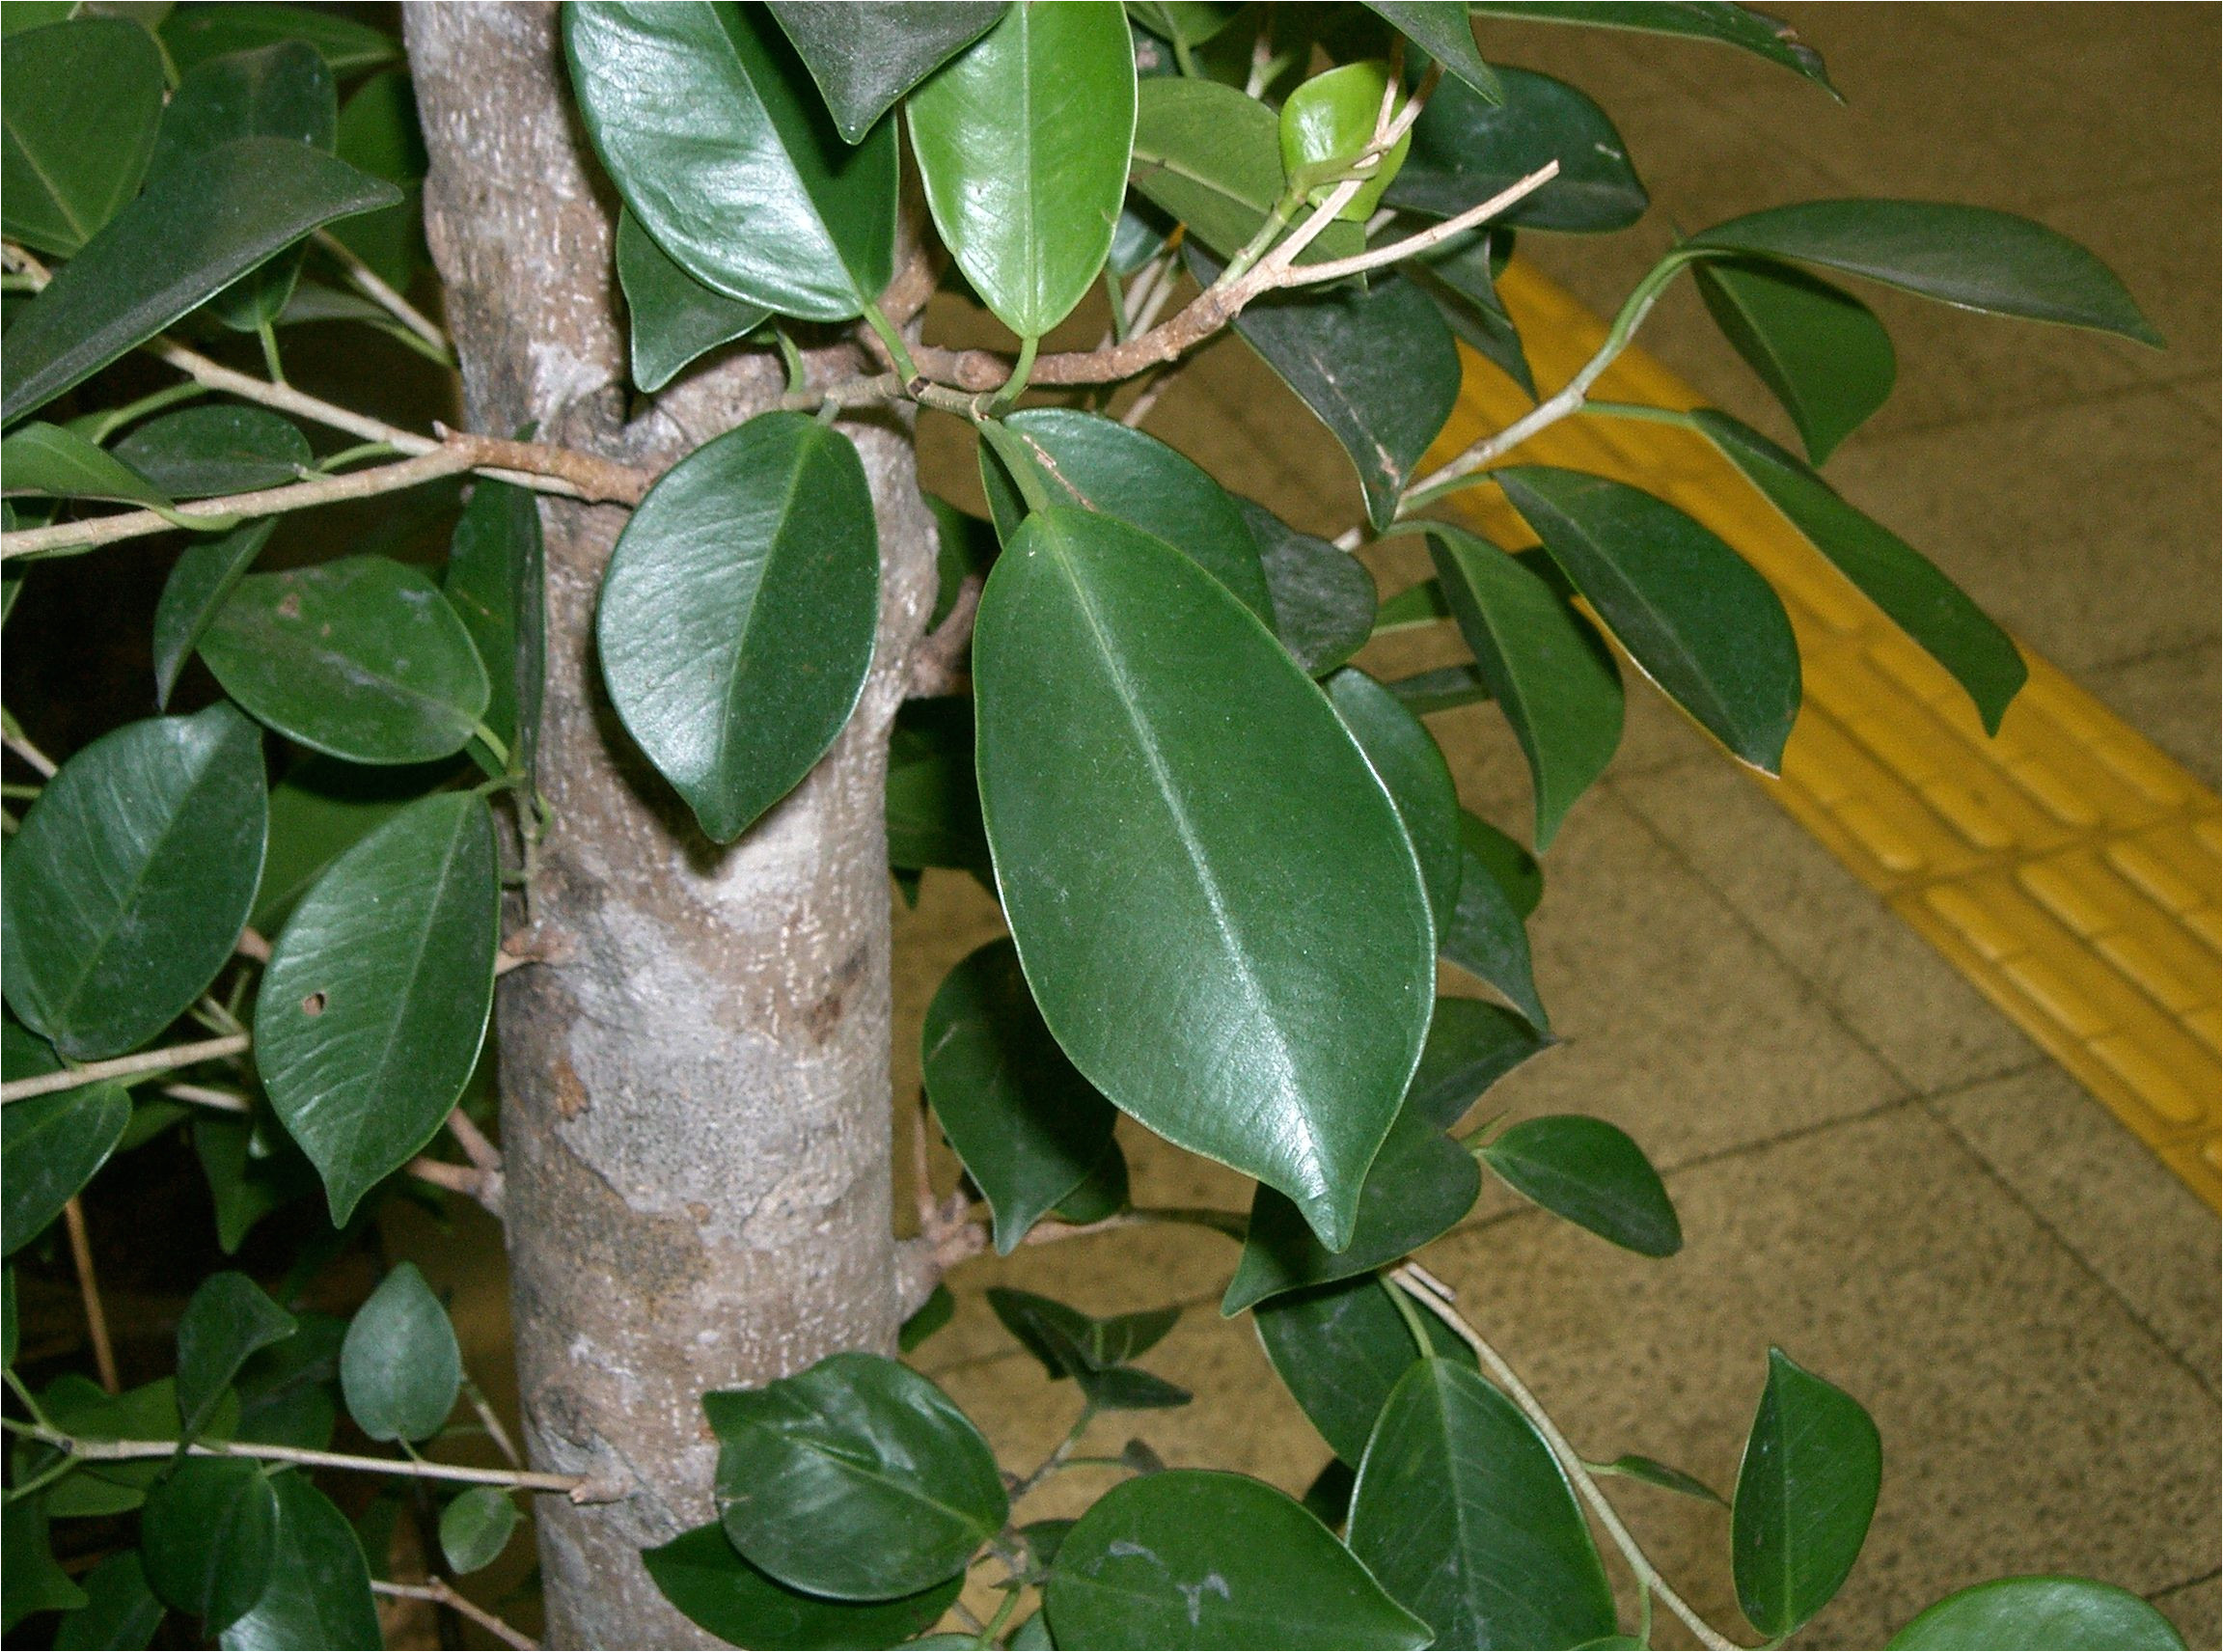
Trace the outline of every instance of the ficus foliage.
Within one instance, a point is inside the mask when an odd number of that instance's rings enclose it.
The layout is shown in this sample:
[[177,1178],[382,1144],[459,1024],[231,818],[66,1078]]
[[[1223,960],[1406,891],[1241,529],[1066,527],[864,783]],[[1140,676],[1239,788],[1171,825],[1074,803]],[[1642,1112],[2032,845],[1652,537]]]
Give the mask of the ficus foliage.
[[[1780,1641],[1828,1605],[1856,1562],[1883,1473],[1879,1431],[1852,1394],[1770,1350],[1732,1497],[1639,1454],[1585,1465],[1483,1338],[1403,1262],[1468,1214],[1487,1175],[1606,1241],[1653,1258],[1680,1250],[1682,1223],[1639,1143],[1603,1119],[1558,1115],[1460,1129],[1492,1083],[1551,1043],[1523,930],[1543,875],[1529,849],[1462,808],[1423,713],[1494,701],[1533,769],[1537,856],[1614,755],[1628,662],[1745,763],[1773,771],[1800,706],[1798,651],[1781,602],[1729,544],[1641,487],[1478,450],[1468,467],[1419,474],[1456,399],[1461,342],[1536,389],[1494,280],[1518,233],[1602,234],[1637,222],[1649,197],[1606,113],[1573,86],[1488,62],[1493,15],[1632,29],[1753,53],[1830,91],[1822,62],[1764,15],[1734,5],[853,4],[596,1],[564,9],[563,59],[585,133],[622,204],[614,264],[644,394],[722,344],[772,351],[852,325],[891,371],[838,396],[810,384],[674,463],[635,506],[601,585],[594,651],[618,726],[711,841],[740,839],[815,765],[851,718],[880,642],[880,546],[865,471],[834,415],[846,400],[914,401],[974,429],[992,522],[941,504],[941,621],[973,622],[969,692],[913,702],[890,748],[890,866],[972,871],[997,895],[1011,932],[955,966],[925,1020],[926,1096],[1006,1253],[1042,1223],[1184,1216],[1239,1243],[1226,1294],[1332,1456],[1307,1499],[1130,1446],[1123,1478],[1076,1522],[1025,1521],[1022,1502],[1067,1456],[1006,1477],[978,1428],[933,1383],[882,1351],[843,1352],[758,1390],[704,1394],[719,1518],[643,1556],[675,1609],[744,1646],[1643,1645],[1664,1581],[1617,1599],[1592,1520],[1606,1473],[1729,1505],[1724,1560],[1753,1634]],[[6,1251],[37,1245],[113,1155],[190,1142],[230,1253],[274,1208],[320,1198],[338,1237],[409,1184],[451,1117],[470,1148],[509,878],[548,825],[535,786],[543,666],[539,519],[524,485],[477,480],[439,569],[365,545],[258,572],[279,490],[388,459],[209,381],[173,341],[255,335],[275,378],[287,327],[337,317],[445,349],[394,290],[425,276],[413,220],[424,157],[396,41],[353,22],[283,6],[92,9],[23,1],[5,12],[6,600],[96,542],[112,502],[184,536],[153,623],[152,708],[10,793],[4,902]],[[404,1263],[345,1321],[299,1306],[314,1257],[272,1293],[239,1272],[207,1277],[179,1322],[175,1377],[115,1394],[69,1371],[35,1390],[20,1377],[10,1273],[6,1624],[58,1612],[55,1645],[148,1645],[164,1626],[240,1647],[375,1644],[370,1559],[296,1453],[328,1446],[340,1419],[434,1468],[444,1574],[474,1572],[509,1542],[529,1476],[442,1483],[440,1446],[471,1386],[443,1303]],[[2025,675],[2013,643],[1936,569],[1814,469],[1888,394],[1892,343],[1845,277],[1979,311],[2157,340],[2110,272],[2045,226],[1974,206],[1846,199],[1772,208],[1681,236],[1616,318],[1600,368],[1681,271],[1784,409],[1804,456],[1718,411],[1585,408],[1586,378],[1542,400],[1533,419],[1635,412],[1697,431],[1959,682],[1993,730]],[[1365,524],[1339,545],[1305,535],[1112,411],[1108,393],[1229,325],[1347,450]],[[1899,1645],[2174,1645],[2150,1607],[2106,1585],[2045,1577],[1979,1584],[1921,1613]],[[1174,1324],[1173,1309],[1104,1319],[1016,1290],[992,1308],[1088,1418],[1186,1404],[1188,1392],[1138,1363]],[[1016,365],[1001,387],[967,383],[881,307],[914,255],[1011,330]],[[1117,1116],[1256,1178],[1249,1212],[1131,1211]],[[1472,664],[1386,683],[1347,663],[1370,635],[1450,625]],[[1425,535],[1437,575],[1384,603],[1350,544]],[[1469,485],[1497,487],[1535,543],[1496,543],[1434,509]],[[1039,343],[1101,289],[1114,342],[1053,372]],[[185,366],[187,383],[124,402],[102,372],[140,349]],[[76,1577],[51,1558],[54,1522],[110,1520],[114,1552]],[[1004,1592],[990,1623],[933,1633],[977,1566]],[[163,710],[196,653],[221,692],[190,714]],[[926,208],[916,256],[898,235],[907,150]],[[1159,316],[1180,281],[1203,289],[1200,331]],[[948,1316],[939,1290],[904,1329],[908,1350]],[[1444,960],[1496,998],[1436,994]]]

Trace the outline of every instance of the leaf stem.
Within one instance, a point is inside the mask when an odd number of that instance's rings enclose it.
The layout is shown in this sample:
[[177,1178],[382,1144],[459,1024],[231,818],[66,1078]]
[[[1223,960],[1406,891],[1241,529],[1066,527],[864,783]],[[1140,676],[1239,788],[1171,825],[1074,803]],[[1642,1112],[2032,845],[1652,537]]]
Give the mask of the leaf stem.
[[120,407],[91,414],[71,425],[79,427],[79,432],[97,445],[104,444],[114,432],[145,416],[179,402],[206,394],[206,387],[193,382],[165,387]]
[[273,325],[267,318],[258,321],[257,331],[269,379],[274,385],[285,386],[287,382]]
[[373,1579],[370,1585],[374,1593],[390,1597],[423,1601],[450,1608],[520,1652],[536,1652],[540,1644],[463,1595],[445,1580],[435,1577],[421,1584],[399,1583]]
[[0,1085],[0,1105],[80,1088],[111,1079],[133,1078],[244,1054],[251,1048],[251,1036],[242,1033],[191,1043],[172,1045],[19,1080]]
[[1434,1356],[1435,1348],[1416,1308],[1406,1289],[1386,1280],[1383,1283],[1412,1337],[1420,1358],[1424,1360]]
[[387,311],[407,331],[436,353],[433,358],[451,367],[455,366],[453,346],[446,333],[381,278],[360,257],[327,230],[317,230],[313,238],[318,248],[333,258],[341,266],[348,281],[365,296]]
[[1034,1471],[1017,1483],[1010,1492],[1010,1501],[1015,1504],[1064,1466],[1077,1447],[1081,1438],[1097,1414],[1096,1406],[1084,1402],[1078,1418],[1065,1436]]

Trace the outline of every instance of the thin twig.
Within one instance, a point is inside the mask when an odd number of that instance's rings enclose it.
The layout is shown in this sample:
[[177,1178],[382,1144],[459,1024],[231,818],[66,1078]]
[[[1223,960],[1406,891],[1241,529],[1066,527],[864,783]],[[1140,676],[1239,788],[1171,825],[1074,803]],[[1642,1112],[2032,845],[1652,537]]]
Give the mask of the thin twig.
[[40,774],[42,780],[51,780],[58,771],[58,765],[21,732],[14,730],[0,732],[0,741],[4,741],[5,749],[20,757]]
[[960,666],[970,642],[983,586],[980,575],[966,574],[942,623],[920,640],[912,657],[906,690],[910,698],[923,698],[947,694],[964,678]]
[[271,943],[250,924],[244,927],[235,943],[234,950],[243,956],[259,964],[267,964],[271,955]]
[[337,261],[349,280],[364,295],[388,312],[396,320],[452,363],[453,346],[445,331],[408,302],[406,298],[378,276],[368,263],[328,231],[318,230],[313,237],[318,247]]
[[246,1053],[251,1046],[251,1036],[242,1033],[187,1044],[173,1045],[14,1081],[0,1086],[0,1105],[115,1079],[155,1073]]
[[213,1088],[181,1083],[159,1086],[161,1094],[182,1102],[218,1111],[243,1115],[253,1113],[252,1105],[245,1097]]
[[421,1601],[446,1606],[475,1622],[507,1644],[523,1652],[536,1652],[540,1644],[467,1598],[442,1579],[433,1578],[421,1584],[397,1583],[378,1580],[371,1580],[372,1592],[390,1597]]
[[488,1435],[505,1459],[514,1467],[525,1467],[522,1455],[485,1395],[476,1383],[465,1377],[461,1386],[465,1395]]
[[1502,213],[1558,176],[1559,162],[1554,159],[1479,205],[1423,231],[1390,244],[1351,257],[1312,263],[1291,273],[1300,279],[1283,283],[1289,286],[1331,282],[1413,258],[1451,239]]
[[120,1381],[97,1280],[80,1198],[73,1196],[65,1204],[64,1213],[72,1258],[81,1293],[96,1372],[102,1388],[112,1395],[120,1391]]

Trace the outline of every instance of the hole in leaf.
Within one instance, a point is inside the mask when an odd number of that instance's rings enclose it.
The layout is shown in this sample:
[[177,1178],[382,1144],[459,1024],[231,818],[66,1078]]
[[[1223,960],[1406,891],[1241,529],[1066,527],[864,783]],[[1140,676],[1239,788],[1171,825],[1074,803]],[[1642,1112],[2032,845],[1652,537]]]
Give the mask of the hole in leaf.
[[316,991],[304,998],[301,1007],[304,1014],[312,1017],[320,1015],[327,1006],[327,995],[321,991]]

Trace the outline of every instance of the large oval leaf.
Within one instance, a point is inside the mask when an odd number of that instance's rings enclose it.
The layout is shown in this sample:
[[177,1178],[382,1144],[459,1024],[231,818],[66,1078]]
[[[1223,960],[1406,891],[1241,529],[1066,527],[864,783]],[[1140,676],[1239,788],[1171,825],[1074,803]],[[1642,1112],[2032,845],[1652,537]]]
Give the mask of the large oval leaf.
[[2073,1577],[2033,1576],[1997,1580],[1958,1591],[1924,1611],[1888,1642],[1894,1652],[1974,1652],[1978,1649],[2057,1648],[2065,1652],[2129,1652],[2133,1649],[2182,1649],[2184,1644],[2170,1620],[2144,1599],[2118,1586]]
[[1482,1147],[1483,1157],[1500,1177],[1537,1204],[1627,1249],[1651,1256],[1671,1256],[1681,1249],[1683,1237],[1678,1217],[1660,1176],[1633,1139],[1608,1122],[1578,1114],[1529,1118],[1507,1129]]
[[864,141],[874,122],[907,92],[997,21],[1004,0],[772,0],[770,9],[808,68],[843,137],[852,144]]
[[1324,685],[1333,705],[1387,790],[1413,845],[1440,936],[1455,914],[1463,868],[1460,810],[1455,785],[1443,755],[1425,726],[1378,681],[1356,668],[1345,668],[1328,678]]
[[1724,260],[1700,262],[1692,273],[1699,293],[1721,331],[1790,415],[1814,464],[1822,464],[1840,442],[1883,404],[1896,379],[1896,355],[1888,333],[1868,307],[1846,291],[1794,267],[1761,261]]
[[1256,541],[1273,606],[1276,630],[1295,661],[1309,674],[1318,677],[1341,665],[1370,639],[1379,600],[1372,574],[1353,556],[1325,539],[1296,530],[1262,506],[1244,497],[1235,499]]
[[383,1644],[368,1568],[360,1542],[345,1517],[303,1473],[285,1473],[271,1481],[278,1503],[278,1524],[268,1583],[254,1606],[219,1638],[225,1652],[313,1652],[316,1649],[375,1648]]
[[[1390,1298],[1395,1286],[1372,1275],[1279,1296],[1259,1305],[1252,1313],[1259,1339],[1276,1373],[1339,1460],[1354,1468],[1360,1462],[1375,1422],[1398,1380],[1424,1353],[1415,1343],[1409,1320]],[[1421,1309],[1417,1314],[1433,1355],[1475,1366],[1473,1352],[1436,1316]]]
[[1270,1485],[1235,1473],[1175,1469],[1132,1479],[1106,1493],[1062,1540],[1046,1587],[1046,1612],[1060,1648],[1340,1648],[1426,1646],[1428,1628],[1396,1604],[1311,1513]]
[[1551,1039],[1535,1032],[1521,1017],[1496,1005],[1462,997],[1439,997],[1422,1055],[1405,1107],[1433,1120],[1440,1129],[1448,1130],[1457,1124],[1485,1090],[1516,1066],[1551,1045]]
[[987,308],[1022,338],[1038,337],[1061,320],[1089,289],[1106,260],[1124,195],[1137,109],[1136,74],[1127,24],[1116,0],[1067,0],[1059,5],[1013,5],[989,31],[933,75],[906,103],[913,147],[935,227]]
[[480,479],[452,537],[442,591],[470,635],[490,681],[484,724],[508,750],[510,771],[533,778],[545,676],[544,553],[536,495],[527,488],[490,479]]
[[467,793],[440,793],[409,806],[341,857],[296,908],[274,947],[257,1005],[254,1032],[257,1065],[274,1108],[323,1177],[335,1223],[343,1225],[364,1192],[417,1153],[438,1129],[472,1073],[490,1011],[499,925],[500,886],[491,814],[482,799]]
[[1468,1368],[1435,1358],[1411,1368],[1393,1390],[1375,1426],[1354,1490],[1348,1535],[1351,1548],[1394,1597],[1431,1625],[1440,1646],[1577,1646],[1616,1631],[1613,1593],[1573,1490],[1551,1448],[1512,1402]]
[[1455,80],[1482,97],[1494,101],[1502,96],[1501,72],[1481,60],[1468,16],[1462,7],[1441,5],[1439,0],[1366,0],[1367,8],[1383,17],[1449,71]]
[[1413,125],[1410,157],[1385,197],[1390,204],[1441,218],[1471,208],[1555,159],[1561,168],[1557,176],[1502,214],[1502,223],[1563,232],[1607,232],[1626,228],[1644,215],[1649,199],[1619,135],[1602,109],[1580,90],[1550,76],[1509,67],[1497,69],[1504,100],[1494,105],[1457,83],[1442,83]]
[[564,9],[564,35],[572,84],[588,132],[626,205],[664,250],[695,276],[722,292],[792,317],[824,321],[849,320],[876,298],[892,275],[898,157],[893,124],[881,124],[853,149],[842,142],[800,62],[768,13],[758,8],[696,0],[596,0]]
[[260,1349],[294,1335],[298,1323],[242,1273],[226,1271],[212,1274],[196,1289],[178,1324],[177,1405],[186,1435],[198,1435],[244,1363]]
[[1845,1392],[1770,1348],[1768,1380],[1748,1436],[1733,1501],[1733,1566],[1739,1603],[1748,1620],[1764,1636],[1780,1638],[1796,1631],[1832,1599],[1856,1561],[1873,1515],[1880,1484],[1881,1455],[1879,1432],[1863,1406]]
[[0,78],[10,86],[7,119],[0,126],[0,231],[41,253],[70,258],[130,200],[146,175],[164,100],[162,55],[149,32],[128,18],[84,16],[9,35],[0,51]]
[[883,1601],[935,1587],[958,1571],[1008,1517],[1008,1498],[992,1451],[971,1421],[933,1383],[892,1360],[865,1353],[840,1353],[758,1390],[708,1392],[703,1408],[722,1446],[715,1491],[724,1530],[743,1556],[785,1586],[841,1600]]
[[110,732],[70,757],[31,809],[8,850],[0,953],[8,1003],[27,1025],[78,1060],[116,1055],[151,1038],[188,1007],[227,959],[245,923],[261,869],[268,815],[261,733],[230,705],[220,703],[189,718],[149,719]]
[[341,1350],[340,1377],[349,1415],[370,1438],[381,1441],[424,1441],[438,1433],[455,1404],[462,1377],[459,1348],[449,1315],[413,1262],[402,1261],[390,1270],[351,1320]]
[[241,7],[215,0],[189,0],[171,9],[160,24],[160,39],[179,70],[189,70],[208,59],[293,40],[304,41],[317,51],[337,76],[346,76],[401,57],[399,42],[376,29],[348,17],[301,6],[272,3]]
[[228,694],[259,721],[305,746],[353,762],[401,764],[448,757],[462,748],[488,708],[491,686],[468,629],[423,570],[377,556],[353,556],[323,564],[242,578],[201,638],[200,654]]
[[785,1587],[742,1557],[718,1523],[692,1528],[665,1545],[643,1552],[642,1560],[667,1600],[696,1624],[731,1644],[781,1652],[847,1652],[854,1648],[893,1646],[932,1627],[956,1597],[964,1581],[962,1573],[927,1589],[887,1601],[855,1602],[831,1600]]
[[8,1167],[0,1188],[0,1254],[11,1254],[41,1233],[107,1161],[130,1121],[132,1103],[121,1084],[104,1083],[14,1102],[0,1112],[0,1160]]
[[690,363],[707,351],[755,331],[772,313],[765,306],[733,298],[702,283],[662,250],[628,209],[621,208],[616,237],[616,267],[627,305],[633,381],[645,394],[660,390]]
[[1672,506],[1628,484],[1574,471],[1525,465],[1491,473],[1556,562],[1644,672],[1739,757],[1770,774],[1779,773],[1782,751],[1800,702],[1798,647],[1782,603],[1766,580],[1715,534]]
[[[1143,197],[1186,225],[1190,235],[1222,260],[1235,256],[1260,229],[1285,189],[1276,115],[1264,103],[1216,80],[1169,76],[1140,81],[1133,151],[1132,184]],[[1332,223],[1302,254],[1300,262],[1350,256],[1363,249],[1363,232],[1358,224]]]
[[314,458],[307,440],[291,423],[267,409],[233,402],[183,409],[147,422],[117,443],[113,453],[172,499],[189,499],[266,488],[300,480]]
[[1419,1053],[1433,996],[1432,925],[1417,864],[1387,794],[1323,696],[1226,590],[1164,542],[1109,518],[1059,507],[1028,517],[987,581],[974,640],[981,800],[999,885],[1029,983],[1051,1028],[1080,1069],[1120,1108],[1164,1136],[1279,1187],[1331,1248],[1348,1243],[1364,1173],[1388,1128]]
[[1815,81],[1835,95],[1819,55],[1799,41],[1791,26],[1751,7],[1723,0],[1688,0],[1666,7],[1648,0],[1474,0],[1469,9],[1475,14],[1526,20],[1582,24],[1712,41],[1740,48]]
[[256,1605],[270,1582],[280,1511],[273,1484],[257,1462],[235,1458],[188,1458],[148,1496],[141,1521],[141,1535],[148,1579],[155,1593],[175,1609],[201,1616],[208,1634],[225,1630]]
[[855,449],[845,436],[796,413],[766,413],[700,447],[659,479],[623,530],[604,579],[596,626],[602,669],[618,714],[648,758],[690,805],[706,835],[720,842],[733,840],[814,765],[851,715],[869,667],[878,620],[879,554],[869,488]]

